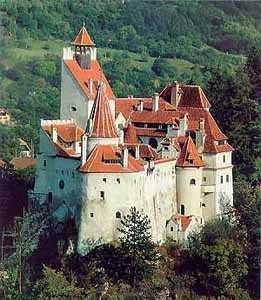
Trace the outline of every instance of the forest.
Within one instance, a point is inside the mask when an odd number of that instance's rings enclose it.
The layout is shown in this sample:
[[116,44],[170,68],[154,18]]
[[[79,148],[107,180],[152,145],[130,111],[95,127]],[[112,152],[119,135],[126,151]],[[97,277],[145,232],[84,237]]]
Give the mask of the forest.
[[[17,256],[11,257],[4,267],[0,266],[0,289],[4,290],[6,299],[63,299],[64,295],[69,295],[72,299],[85,297],[86,288],[89,292],[106,290],[105,283],[109,283],[107,290],[110,295],[122,295],[127,293],[131,296],[152,299],[166,288],[182,299],[196,299],[201,296],[234,299],[259,299],[259,265],[260,229],[259,225],[260,207],[260,150],[259,139],[260,135],[259,104],[261,96],[261,28],[260,18],[261,1],[196,1],[178,0],[174,1],[98,0],[53,1],[49,0],[2,0],[0,6],[0,106],[8,109],[12,119],[10,126],[0,125],[0,159],[10,161],[17,151],[17,138],[21,138],[29,143],[33,142],[37,151],[40,119],[54,119],[59,117],[61,57],[62,47],[67,46],[84,23],[98,48],[98,57],[116,95],[150,96],[156,91],[160,91],[166,84],[175,80],[185,83],[202,85],[212,105],[211,111],[236,150],[233,155],[234,173],[234,208],[228,208],[226,216],[205,225],[201,233],[191,237],[186,247],[169,242],[163,247],[151,245],[149,235],[142,241],[151,255],[146,260],[141,246],[140,257],[132,257],[133,265],[126,266],[130,249],[126,250],[124,235],[120,244],[100,246],[85,256],[62,254],[57,244],[61,237],[55,235],[51,222],[42,215],[27,215],[26,222],[35,225],[30,228],[21,223],[21,244],[23,264],[17,264]],[[73,224],[69,224],[61,235],[72,236],[75,229]],[[140,226],[149,229],[145,216],[140,216]],[[18,285],[18,278],[23,269],[23,286]],[[130,213],[126,231],[130,226],[134,211]],[[49,234],[42,234],[47,227]],[[129,276],[134,271],[137,276]],[[31,241],[28,237],[36,237]]]

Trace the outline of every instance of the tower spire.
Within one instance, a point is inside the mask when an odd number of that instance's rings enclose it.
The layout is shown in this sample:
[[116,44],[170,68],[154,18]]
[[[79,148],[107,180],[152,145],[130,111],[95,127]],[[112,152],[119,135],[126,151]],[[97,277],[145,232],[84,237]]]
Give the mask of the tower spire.
[[85,27],[85,22],[83,22],[83,25],[79,32],[75,38],[72,42],[71,44],[75,46],[81,46],[94,47],[95,45],[87,31]]
[[114,138],[118,136],[114,121],[109,104],[109,103],[108,99],[104,93],[104,84],[101,82],[99,85],[96,99],[93,108],[91,115],[91,120],[90,137],[109,138]]

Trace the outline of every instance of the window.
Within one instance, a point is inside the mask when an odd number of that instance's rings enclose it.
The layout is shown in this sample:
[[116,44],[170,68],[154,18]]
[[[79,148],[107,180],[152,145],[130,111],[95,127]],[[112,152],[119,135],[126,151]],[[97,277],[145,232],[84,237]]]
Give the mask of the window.
[[182,203],[181,208],[181,215],[185,215],[185,207]]
[[174,227],[171,227],[170,230],[172,233],[174,231]]
[[103,201],[105,198],[105,192],[104,191],[100,191],[100,197]]
[[226,182],[229,182],[229,175],[226,175]]
[[93,218],[94,217],[94,213],[90,213],[90,217]]
[[195,179],[191,179],[190,182],[191,185],[196,185],[196,180]]
[[103,178],[103,182],[106,183],[106,178]]
[[223,176],[221,176],[220,179],[221,184],[223,184]]
[[121,184],[120,183],[120,178],[118,178],[116,179],[117,183]]
[[44,158],[43,162],[43,166],[46,167],[47,166],[47,162]]
[[48,192],[48,203],[51,204],[52,204],[53,200],[53,196],[52,192]]
[[207,178],[205,177],[203,177],[203,182],[206,182],[207,180]]
[[71,106],[71,111],[76,112],[77,110],[76,106]]
[[226,157],[227,156],[223,155],[223,163],[225,163]]
[[59,182],[59,187],[60,189],[64,189],[64,182],[65,181],[61,180]]
[[121,214],[118,210],[118,212],[116,212],[116,217],[117,219],[121,219]]

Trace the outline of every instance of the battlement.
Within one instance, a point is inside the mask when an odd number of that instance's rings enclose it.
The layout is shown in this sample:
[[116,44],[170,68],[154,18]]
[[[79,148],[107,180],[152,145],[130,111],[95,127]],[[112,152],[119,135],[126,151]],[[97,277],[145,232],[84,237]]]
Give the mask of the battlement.
[[76,124],[74,120],[75,119],[61,120],[47,120],[41,119],[41,126],[56,125],[65,125],[74,124],[74,125]]
[[73,53],[74,53],[71,48],[72,47],[64,47],[63,50],[63,57],[62,55],[63,60],[72,60],[73,58]]

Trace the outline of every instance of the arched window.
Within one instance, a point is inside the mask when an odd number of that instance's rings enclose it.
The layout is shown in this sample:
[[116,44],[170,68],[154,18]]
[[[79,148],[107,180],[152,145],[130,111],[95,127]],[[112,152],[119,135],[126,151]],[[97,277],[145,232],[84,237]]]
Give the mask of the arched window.
[[118,210],[118,212],[116,212],[116,217],[117,219],[121,219],[121,214]]
[[154,138],[150,138],[149,140],[149,144],[152,148],[156,149],[158,147],[158,143],[156,139]]
[[182,203],[181,206],[181,215],[185,215],[185,207]]
[[193,177],[190,181],[191,186],[192,185],[196,185],[196,181]]

